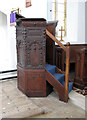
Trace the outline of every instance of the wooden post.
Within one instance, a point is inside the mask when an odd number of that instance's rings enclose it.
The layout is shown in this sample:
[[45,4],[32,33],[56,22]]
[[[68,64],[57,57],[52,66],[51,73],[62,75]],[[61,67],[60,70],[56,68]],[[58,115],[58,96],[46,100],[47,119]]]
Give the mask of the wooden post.
[[65,102],[68,102],[68,95],[69,83],[69,66],[70,54],[70,49],[69,45],[71,44],[67,43],[66,50],[66,66],[65,79]]
[[75,57],[76,61],[75,62],[75,79],[77,79],[79,75],[79,70],[81,70],[77,68],[80,68],[80,63],[81,65],[80,60],[80,54],[77,52],[76,51]]
[[57,48],[56,50],[56,67],[57,65]]
[[81,54],[81,60],[80,61],[81,65],[80,63],[81,67],[80,72],[81,70],[80,75],[80,80],[83,81],[84,72],[84,68],[85,58],[85,54],[83,50]]
[[64,71],[64,64],[65,60],[64,62],[65,58],[65,52],[66,51],[62,50],[62,71]]

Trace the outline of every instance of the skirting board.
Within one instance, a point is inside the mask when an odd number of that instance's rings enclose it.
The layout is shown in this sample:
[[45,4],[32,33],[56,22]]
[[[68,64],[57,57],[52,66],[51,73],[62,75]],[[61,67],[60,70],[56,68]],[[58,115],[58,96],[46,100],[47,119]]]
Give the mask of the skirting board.
[[8,79],[17,78],[17,70],[11,70],[7,71],[4,71],[0,72],[0,80],[4,80]]

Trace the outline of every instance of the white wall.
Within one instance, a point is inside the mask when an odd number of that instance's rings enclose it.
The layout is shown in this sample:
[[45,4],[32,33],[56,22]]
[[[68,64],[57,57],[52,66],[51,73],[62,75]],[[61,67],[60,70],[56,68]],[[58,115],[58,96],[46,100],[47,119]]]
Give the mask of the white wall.
[[67,27],[65,28],[67,28],[67,32],[65,33],[67,33],[66,37],[67,35],[66,42],[69,41],[70,43],[73,42],[71,43],[75,42],[73,43],[77,42],[77,39],[78,35],[77,37],[78,27],[78,2],[76,2],[72,0],[68,0],[67,3],[67,14],[66,12],[67,17],[66,20],[67,18],[66,23]]
[[[15,27],[8,27],[8,19],[7,15],[1,12],[0,13],[0,71],[4,71],[9,70],[16,69],[16,64],[17,64],[16,60],[17,62],[16,57],[16,42],[15,38],[16,38],[14,31]],[[9,24],[10,26],[10,23]]]
[[0,54],[2,59],[0,59],[0,71],[9,70],[11,70],[16,69],[17,65],[16,44],[16,36],[15,31],[16,33],[15,29],[16,31],[15,27],[11,27],[10,24],[10,15],[12,8],[18,8],[18,6],[21,10],[21,14],[26,17],[29,18],[45,18],[46,20],[47,16],[47,0],[32,0],[32,6],[28,8],[25,8],[25,0],[8,0],[6,1],[0,0],[0,11],[1,11],[6,14],[5,15],[0,14],[0,31],[3,31],[2,35],[2,37],[0,33],[0,43],[1,47],[0,48],[0,52],[3,54]]
[[53,19],[53,2],[52,4],[53,0],[47,0],[47,19],[48,21],[52,21]]
[[[0,31],[1,29],[3,31],[2,36],[2,38],[0,33],[0,42],[1,48],[0,46],[0,51],[2,54],[2,59],[0,61],[1,64],[3,61],[2,67],[3,65],[2,70],[13,69],[15,69],[17,64],[16,51],[16,44],[15,27],[10,27],[10,13],[13,7],[14,8],[18,8],[18,6],[21,10],[21,14],[28,18],[45,18],[49,20],[53,19],[51,17],[50,8],[51,10],[52,6],[50,3],[52,3],[51,0],[32,0],[32,6],[28,8],[25,8],[25,0],[8,0],[6,1],[0,0],[0,10],[5,13],[5,15],[0,14],[0,25],[1,23]],[[87,1],[86,4],[86,8],[84,8],[85,4],[84,5],[84,0],[68,0],[67,3],[67,35],[65,39],[66,43],[68,41],[73,44],[82,44],[87,43],[87,33],[86,35],[87,29],[87,23],[87,21],[85,26],[85,19],[87,19],[87,13],[86,15],[87,7]],[[6,45],[3,45],[4,43]],[[47,16],[48,13],[48,18]],[[3,42],[2,40],[3,38]],[[7,67],[8,65],[8,69]],[[2,47],[3,46],[3,49]]]
[[43,18],[47,19],[47,0],[31,0],[32,4],[32,6],[27,8],[22,9],[21,14],[22,12],[22,15],[28,18]]
[[[87,43],[86,41],[87,41],[86,37],[87,39],[87,37],[86,30],[87,32],[87,27],[84,26],[87,26],[87,22],[86,22],[87,20],[85,20],[87,17],[86,10],[87,12],[87,1],[86,4],[86,9],[85,6],[85,0],[67,0],[66,13],[66,36],[62,39],[64,40],[63,44],[66,44],[66,42],[70,42],[72,44],[83,44]],[[50,12],[49,11],[52,7],[52,5],[51,5],[53,1],[54,0],[48,0],[48,2],[49,6],[47,10],[48,12],[48,19],[51,20],[53,19],[51,18],[52,16]],[[60,38],[56,38],[59,40],[60,40]]]
[[78,2],[78,40],[77,38],[78,43],[83,44],[85,44],[85,2],[86,1],[82,0]]
[[85,11],[85,0],[68,0],[67,3],[67,23],[66,21],[67,25],[67,32],[66,43],[68,41],[72,44],[85,44],[85,14],[86,16]]
[[8,62],[8,55],[9,57],[8,51],[8,47],[7,34],[7,16],[3,13],[0,11],[0,72],[1,70],[2,69],[7,68]]
[[20,8],[23,8],[24,7],[24,3],[23,1],[25,0],[14,0],[16,1],[8,0],[6,1],[0,0],[0,10],[4,13],[0,14],[0,20],[2,21],[0,26],[1,26],[0,28],[1,32],[3,28],[3,34],[0,34],[0,46],[1,44],[0,51],[1,52],[0,56],[1,60],[0,58],[0,71],[12,70],[18,68],[16,67],[17,63],[16,50],[16,34],[15,27],[11,27],[10,24],[10,15],[12,8],[18,8],[20,5]]

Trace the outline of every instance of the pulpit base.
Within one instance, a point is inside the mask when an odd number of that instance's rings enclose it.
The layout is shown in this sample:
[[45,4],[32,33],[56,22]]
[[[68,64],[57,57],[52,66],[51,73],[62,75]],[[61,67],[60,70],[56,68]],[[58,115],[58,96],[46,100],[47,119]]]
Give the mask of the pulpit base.
[[18,89],[20,90],[25,94],[30,97],[45,97],[52,92],[53,88],[46,80],[46,74],[45,76],[46,72],[45,69],[40,70],[42,69],[35,69],[37,70],[33,69],[25,69],[18,66],[17,73],[18,71],[18,80],[17,85],[18,83]]

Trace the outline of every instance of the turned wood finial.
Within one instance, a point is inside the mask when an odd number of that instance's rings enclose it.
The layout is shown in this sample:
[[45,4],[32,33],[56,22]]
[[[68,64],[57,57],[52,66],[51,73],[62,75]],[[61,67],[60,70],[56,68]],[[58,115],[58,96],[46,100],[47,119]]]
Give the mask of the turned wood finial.
[[70,42],[67,42],[66,45],[69,46],[70,46]]

